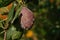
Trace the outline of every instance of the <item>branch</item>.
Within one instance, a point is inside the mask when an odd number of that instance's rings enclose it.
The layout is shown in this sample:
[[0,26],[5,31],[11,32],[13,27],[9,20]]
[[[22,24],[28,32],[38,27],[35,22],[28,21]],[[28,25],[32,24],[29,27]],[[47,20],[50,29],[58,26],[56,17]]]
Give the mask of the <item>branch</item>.
[[6,30],[3,31],[5,31],[4,34],[4,40],[6,40]]

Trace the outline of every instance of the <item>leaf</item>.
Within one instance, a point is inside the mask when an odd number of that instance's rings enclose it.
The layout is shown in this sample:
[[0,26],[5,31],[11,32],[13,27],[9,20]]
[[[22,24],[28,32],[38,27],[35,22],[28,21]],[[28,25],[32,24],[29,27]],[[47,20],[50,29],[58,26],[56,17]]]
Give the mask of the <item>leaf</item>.
[[8,12],[8,17],[7,22],[11,21],[13,17],[14,11],[14,7],[15,9],[14,2],[13,5],[9,13]]
[[10,10],[12,6],[12,3],[10,3],[7,7],[8,10]]
[[0,26],[3,30],[4,28],[2,22],[0,22]]
[[0,21],[0,27],[3,27],[3,25]]
[[10,39],[13,33],[14,31],[15,33],[16,29],[13,25],[11,25],[7,32],[7,40]]
[[22,32],[18,31],[16,31],[16,28],[12,25],[11,25],[7,32],[7,40],[9,40],[11,38],[14,40],[15,39],[19,39],[22,34]]
[[17,31],[15,31],[12,36],[12,40],[16,39],[20,39],[18,38],[21,36],[21,32]]
[[8,12],[9,11],[6,7],[2,7],[1,9],[0,7],[0,13],[2,14],[6,14],[3,12]]
[[20,5],[17,10],[13,19],[11,22],[12,24],[16,18],[20,15],[21,7]]

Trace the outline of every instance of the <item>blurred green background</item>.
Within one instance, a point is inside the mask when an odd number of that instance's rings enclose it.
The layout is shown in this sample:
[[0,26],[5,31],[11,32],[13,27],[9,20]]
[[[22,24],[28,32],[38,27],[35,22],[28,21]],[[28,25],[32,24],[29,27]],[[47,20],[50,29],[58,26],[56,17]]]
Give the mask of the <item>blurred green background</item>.
[[34,32],[37,36],[38,40],[60,40],[60,0],[25,0],[29,9],[31,9],[34,13],[35,17],[35,21],[33,26],[35,27],[31,30],[34,31]]

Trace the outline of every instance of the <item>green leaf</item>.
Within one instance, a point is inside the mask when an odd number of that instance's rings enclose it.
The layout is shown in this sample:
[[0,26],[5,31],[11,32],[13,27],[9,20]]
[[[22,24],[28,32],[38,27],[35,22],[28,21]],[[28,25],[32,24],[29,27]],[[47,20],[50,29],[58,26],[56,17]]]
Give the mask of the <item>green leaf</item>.
[[14,32],[16,31],[16,28],[12,25],[11,25],[7,32],[7,40],[9,40]]
[[0,22],[0,27],[3,28],[4,28],[2,22]]
[[21,7],[20,5],[17,10],[13,19],[11,22],[12,24],[16,18],[20,15]]
[[7,22],[11,21],[13,17],[14,11],[14,7],[15,9],[14,2],[13,5],[11,9],[8,14],[8,17]]
[[16,39],[20,39],[18,38],[21,36],[21,32],[17,31],[15,31],[12,36],[12,40]]
[[3,27],[2,23],[0,23],[0,27]]

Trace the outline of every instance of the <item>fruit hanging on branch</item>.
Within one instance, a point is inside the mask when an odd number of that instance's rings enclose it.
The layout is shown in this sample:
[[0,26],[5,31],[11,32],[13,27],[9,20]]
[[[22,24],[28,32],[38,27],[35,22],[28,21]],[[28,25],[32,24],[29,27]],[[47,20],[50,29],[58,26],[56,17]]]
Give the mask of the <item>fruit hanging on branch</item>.
[[30,29],[32,25],[34,20],[33,12],[26,7],[22,7],[21,14],[22,14],[21,19],[21,25],[23,29],[27,29],[28,31],[29,27]]

